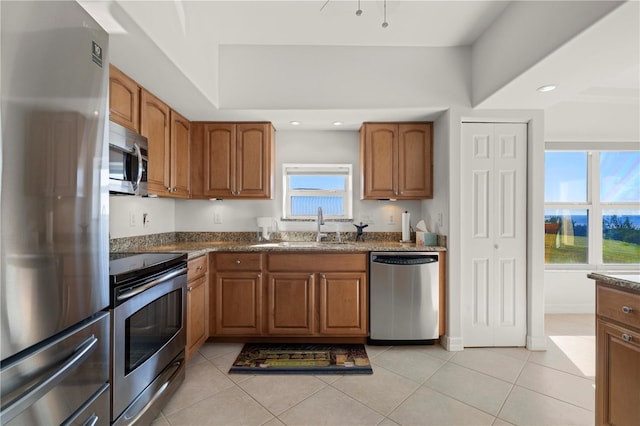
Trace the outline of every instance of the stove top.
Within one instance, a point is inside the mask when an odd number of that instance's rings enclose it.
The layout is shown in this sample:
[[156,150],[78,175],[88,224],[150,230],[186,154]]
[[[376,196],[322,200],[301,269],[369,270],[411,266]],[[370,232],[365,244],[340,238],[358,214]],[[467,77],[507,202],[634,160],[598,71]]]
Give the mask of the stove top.
[[110,279],[112,286],[133,278],[137,278],[146,276],[174,266],[179,263],[186,262],[187,258],[187,253],[166,252],[158,253],[150,252],[152,253],[110,253],[109,271]]

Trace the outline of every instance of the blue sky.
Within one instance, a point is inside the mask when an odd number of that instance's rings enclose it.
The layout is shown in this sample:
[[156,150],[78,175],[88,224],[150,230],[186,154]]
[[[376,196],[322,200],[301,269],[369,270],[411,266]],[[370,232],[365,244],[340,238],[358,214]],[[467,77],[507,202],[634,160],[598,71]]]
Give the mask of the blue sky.
[[[587,174],[588,156],[586,152],[576,152],[546,151],[545,156],[545,202],[587,202]],[[602,202],[640,202],[640,152],[602,152],[600,156],[600,196]]]

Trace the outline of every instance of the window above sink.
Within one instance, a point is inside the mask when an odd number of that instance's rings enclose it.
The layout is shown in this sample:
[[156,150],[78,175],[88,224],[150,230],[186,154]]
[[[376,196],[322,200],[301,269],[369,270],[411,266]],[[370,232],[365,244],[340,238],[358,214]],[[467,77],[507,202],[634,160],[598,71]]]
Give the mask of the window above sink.
[[322,207],[325,219],[334,220],[353,220],[353,181],[351,164],[283,164],[283,184],[284,188],[283,207],[283,218],[290,220],[308,220],[317,218],[318,207]]

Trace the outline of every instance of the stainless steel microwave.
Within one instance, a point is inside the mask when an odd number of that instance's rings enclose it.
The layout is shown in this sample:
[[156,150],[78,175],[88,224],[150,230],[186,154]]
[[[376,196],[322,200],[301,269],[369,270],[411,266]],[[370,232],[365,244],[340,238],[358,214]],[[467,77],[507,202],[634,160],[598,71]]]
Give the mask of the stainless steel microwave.
[[146,138],[114,122],[109,122],[109,192],[113,194],[125,194],[132,195],[147,196],[147,176],[148,154],[148,142]]

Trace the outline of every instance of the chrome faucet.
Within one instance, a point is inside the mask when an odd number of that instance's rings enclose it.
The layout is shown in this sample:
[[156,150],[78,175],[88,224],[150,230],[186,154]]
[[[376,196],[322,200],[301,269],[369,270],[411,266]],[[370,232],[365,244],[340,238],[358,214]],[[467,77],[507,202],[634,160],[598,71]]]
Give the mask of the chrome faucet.
[[321,225],[324,225],[324,223],[322,207],[318,207],[317,216],[317,231],[316,242],[321,242],[323,238],[327,236],[327,234],[321,232]]

